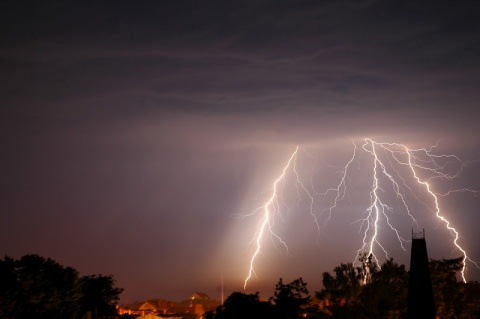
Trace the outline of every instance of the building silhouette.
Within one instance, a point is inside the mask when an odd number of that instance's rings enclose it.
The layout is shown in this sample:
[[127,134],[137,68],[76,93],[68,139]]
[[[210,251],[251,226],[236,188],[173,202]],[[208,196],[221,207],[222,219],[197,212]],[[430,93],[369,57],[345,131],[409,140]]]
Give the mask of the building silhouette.
[[412,238],[411,255],[409,277],[408,302],[408,319],[436,319],[436,311],[430,274],[429,267],[429,261],[427,251],[425,236],[425,232],[424,230],[420,233],[412,233]]

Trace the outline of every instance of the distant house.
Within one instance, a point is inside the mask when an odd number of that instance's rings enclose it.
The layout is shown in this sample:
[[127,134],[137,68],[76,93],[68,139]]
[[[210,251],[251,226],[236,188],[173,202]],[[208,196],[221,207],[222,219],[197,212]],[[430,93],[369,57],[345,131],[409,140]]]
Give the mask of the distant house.
[[179,308],[181,308],[184,313],[194,314],[198,316],[202,316],[206,312],[211,310],[215,310],[221,303],[220,301],[216,300],[212,300],[206,293],[202,292],[194,292],[190,297],[190,299],[185,300],[180,303]]
[[197,292],[193,294],[192,293],[191,300],[200,300],[205,301],[210,300],[210,297],[205,293],[201,292]]
[[191,315],[195,315],[199,318],[206,312],[214,309],[221,304],[216,300],[212,300],[206,293],[200,292],[196,292],[191,295],[190,298],[185,300],[178,304],[172,301],[168,301],[164,299],[151,299],[141,302],[137,302],[122,306],[118,308],[118,313],[121,314],[138,315],[137,319],[153,319],[164,318],[173,319],[182,318],[182,315],[188,314]]
[[162,298],[158,299],[150,299],[143,302],[136,302],[119,308],[119,314],[123,314],[138,315],[144,316],[152,314],[164,314],[162,315],[171,314],[175,314],[177,311],[177,305],[175,302],[166,300]]
[[143,315],[136,318],[137,319],[162,319],[162,318],[153,314],[146,314],[148,315]]
[[193,294],[192,294],[190,298],[189,313],[194,314],[199,317],[204,315],[207,310],[206,309],[210,300],[210,297],[205,293],[201,292],[197,292]]
[[154,301],[153,300],[150,300],[146,301],[138,307],[138,310],[144,313],[148,313],[146,314],[153,313],[157,313],[158,311]]
[[135,319],[183,319],[183,317],[181,316],[165,316],[167,317],[160,315],[148,314],[144,316],[140,316]]

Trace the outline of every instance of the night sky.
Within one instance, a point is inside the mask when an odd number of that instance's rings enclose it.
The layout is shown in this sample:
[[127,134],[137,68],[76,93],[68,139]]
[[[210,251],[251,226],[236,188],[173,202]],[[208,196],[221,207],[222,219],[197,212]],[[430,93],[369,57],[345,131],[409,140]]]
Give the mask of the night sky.
[[[298,144],[298,167],[305,181],[318,191],[337,186],[341,170],[353,154],[354,144],[360,150],[365,137],[380,142],[397,142],[413,148],[436,146],[435,154],[456,154],[467,164],[455,180],[430,180],[435,193],[461,189],[480,190],[480,3],[476,1],[273,1],[267,0],[245,1],[25,1],[1,0],[0,5],[0,254],[17,258],[32,252],[77,269],[82,274],[113,274],[123,291],[122,303],[158,297],[179,301],[200,290],[219,300],[222,276],[226,294],[242,290],[253,246],[249,245],[261,215],[245,216],[263,204],[273,183]],[[289,254],[270,237],[265,240],[265,249],[257,259],[256,278],[250,282],[246,292],[257,292],[268,298],[280,276],[287,282],[302,276],[311,292],[321,289],[321,274],[344,262],[352,262],[361,243],[358,220],[368,207],[371,178],[367,152],[352,165],[348,195],[319,233],[311,221],[304,195],[299,203],[291,199],[293,179],[285,179],[285,194],[290,201],[276,232],[291,244]],[[480,195],[469,191],[438,197],[442,213],[461,234],[460,242],[473,260],[480,261]],[[433,218],[428,196],[423,204],[416,203],[414,210],[425,212],[418,227],[424,227],[431,259],[459,257],[444,224]],[[409,265],[409,251],[399,249],[390,229],[383,227],[385,244],[397,262]],[[404,238],[411,238],[412,220],[399,217],[396,225]],[[480,271],[470,265],[467,280],[480,280]],[[314,205],[318,215],[332,197]]]

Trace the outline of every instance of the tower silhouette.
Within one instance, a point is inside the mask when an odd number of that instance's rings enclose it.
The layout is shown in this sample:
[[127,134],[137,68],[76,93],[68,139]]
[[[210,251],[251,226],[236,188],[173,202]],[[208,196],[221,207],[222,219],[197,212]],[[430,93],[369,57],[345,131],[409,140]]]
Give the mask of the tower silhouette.
[[436,310],[434,300],[429,268],[429,262],[425,238],[425,229],[420,233],[412,233],[412,238],[411,255],[409,277],[408,302],[408,319],[436,319]]

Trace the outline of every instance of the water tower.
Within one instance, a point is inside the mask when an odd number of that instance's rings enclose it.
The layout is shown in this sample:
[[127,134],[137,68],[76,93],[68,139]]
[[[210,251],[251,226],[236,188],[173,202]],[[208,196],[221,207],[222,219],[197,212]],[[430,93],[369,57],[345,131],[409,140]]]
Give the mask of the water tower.
[[425,229],[420,233],[412,233],[412,238],[411,255],[409,277],[408,302],[408,319],[436,319],[436,311],[431,280],[429,268],[429,261],[426,244],[425,235]]

